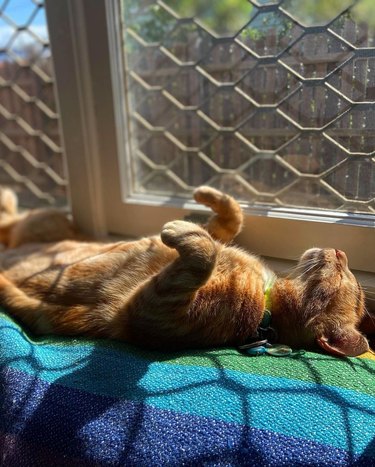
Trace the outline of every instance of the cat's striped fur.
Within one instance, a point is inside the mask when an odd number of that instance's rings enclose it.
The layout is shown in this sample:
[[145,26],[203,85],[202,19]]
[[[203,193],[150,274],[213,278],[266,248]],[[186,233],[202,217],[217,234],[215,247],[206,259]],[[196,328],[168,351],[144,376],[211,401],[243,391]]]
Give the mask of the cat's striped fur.
[[18,233],[25,227],[25,244],[7,250],[0,255],[0,304],[38,334],[52,333],[73,336],[77,335],[118,339],[146,347],[166,350],[240,344],[255,333],[264,312],[266,283],[274,276],[274,283],[271,292],[273,323],[279,334],[280,341],[298,347],[312,347],[317,343],[326,350],[341,355],[358,355],[368,349],[367,341],[355,328],[364,312],[364,298],[362,290],[348,268],[345,254],[336,250],[310,250],[303,255],[294,278],[279,279],[256,257],[226,243],[240,231],[243,220],[242,210],[234,199],[211,188],[202,187],[195,191],[195,200],[211,207],[215,213],[204,228],[192,223],[181,221],[168,222],[163,228],[161,235],[131,242],[105,243],[87,243],[73,240],[50,243],[28,244],[33,225],[32,216],[18,221]]

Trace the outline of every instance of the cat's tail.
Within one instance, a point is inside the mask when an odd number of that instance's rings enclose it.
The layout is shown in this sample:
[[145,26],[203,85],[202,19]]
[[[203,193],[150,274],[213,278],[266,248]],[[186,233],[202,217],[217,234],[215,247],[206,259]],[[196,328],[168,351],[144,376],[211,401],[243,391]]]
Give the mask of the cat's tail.
[[0,186],[0,223],[3,219],[7,220],[11,217],[16,216],[18,212],[18,200],[17,196],[14,191],[6,187]]
[[79,239],[79,234],[73,223],[68,217],[66,213],[58,209],[49,208],[47,209],[36,209],[29,212],[25,215],[19,218],[17,222],[13,225],[9,236],[8,247],[15,248],[23,244],[30,243],[56,242],[69,239]]
[[93,239],[81,233],[75,224],[63,210],[54,208],[36,209],[20,213],[18,213],[18,199],[16,193],[9,188],[0,185],[0,250],[6,248],[15,248],[26,243],[33,243],[56,242],[63,240],[71,239],[83,241],[89,241]]
[[1,250],[5,248],[9,245],[9,240],[11,233],[12,229],[17,222],[18,218],[20,217],[18,213],[18,200],[17,196],[15,192],[9,188],[0,185],[0,240]]
[[239,204],[234,198],[211,187],[205,186],[200,186],[194,192],[194,198],[198,203],[203,204],[211,208],[214,214],[203,227],[210,233],[212,237],[222,242],[230,242],[235,238],[242,229],[244,217],[243,212]]

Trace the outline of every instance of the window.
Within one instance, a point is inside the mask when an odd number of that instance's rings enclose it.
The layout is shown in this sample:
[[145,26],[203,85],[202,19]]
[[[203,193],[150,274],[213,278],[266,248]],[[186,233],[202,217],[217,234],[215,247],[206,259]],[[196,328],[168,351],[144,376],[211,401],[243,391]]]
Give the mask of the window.
[[[236,0],[242,12],[236,16],[224,0],[220,4],[224,12],[217,21],[213,19],[212,6],[220,2],[123,1],[59,2],[46,1],[71,187],[72,207],[80,225],[93,232],[141,235],[158,231],[163,223],[174,218],[182,218],[197,207],[190,202],[193,185],[208,183],[232,193],[243,202],[248,218],[239,242],[253,251],[269,257],[295,260],[307,247],[332,245],[347,251],[352,267],[370,274],[362,276],[367,285],[374,286],[375,258],[375,144],[373,136],[375,102],[373,66],[375,62],[374,25],[364,23],[366,2],[303,2],[307,11],[309,4],[321,5],[311,13],[301,10],[301,2],[254,1]],[[222,22],[220,18],[229,18],[231,23]]]
[[[375,99],[374,89],[375,35],[358,16],[358,6],[348,9],[348,1],[325,11],[327,2],[315,2],[314,11],[324,10],[325,18],[315,19],[293,2],[263,2],[258,6],[243,0],[223,0],[219,2],[147,1],[124,0],[122,10],[125,38],[124,45],[131,153],[131,186],[133,192],[160,195],[189,196],[193,186],[207,183],[229,192],[253,208],[267,209],[278,207],[287,211],[291,208],[320,209],[350,213],[375,214],[375,163],[372,157],[374,151]],[[304,27],[302,18],[313,22],[314,27]]]
[[22,206],[27,208],[54,205],[66,205],[66,191],[67,183],[64,164],[62,143],[59,128],[59,119],[54,92],[54,77],[43,1],[34,0],[9,0],[0,4],[0,184],[12,186],[17,192]]

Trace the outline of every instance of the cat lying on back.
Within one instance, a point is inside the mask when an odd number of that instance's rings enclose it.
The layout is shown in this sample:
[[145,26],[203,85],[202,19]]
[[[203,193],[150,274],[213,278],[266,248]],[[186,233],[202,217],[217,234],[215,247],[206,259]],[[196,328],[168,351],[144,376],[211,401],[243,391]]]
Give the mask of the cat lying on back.
[[[38,231],[35,241],[45,241],[34,224],[41,220],[31,215],[17,219],[13,227],[19,238],[15,243],[9,230],[6,244],[12,247],[0,254],[0,305],[37,333],[97,337],[117,339],[148,348],[167,350],[242,344],[255,334],[265,309],[265,290],[269,289],[268,294],[272,316],[272,326],[277,330],[279,342],[294,347],[313,348],[317,345],[332,354],[355,356],[369,350],[367,339],[355,329],[364,313],[364,292],[349,269],[345,252],[333,249],[310,249],[303,254],[293,275],[288,278],[278,278],[256,257],[227,244],[241,229],[243,218],[242,210],[234,199],[209,187],[200,187],[194,194],[196,201],[210,207],[215,213],[204,228],[195,224],[178,220],[165,224],[160,235],[129,242],[108,243],[90,243],[72,240],[49,243],[33,243],[31,232]],[[53,234],[53,227],[48,227],[53,238],[64,237],[66,231]]]

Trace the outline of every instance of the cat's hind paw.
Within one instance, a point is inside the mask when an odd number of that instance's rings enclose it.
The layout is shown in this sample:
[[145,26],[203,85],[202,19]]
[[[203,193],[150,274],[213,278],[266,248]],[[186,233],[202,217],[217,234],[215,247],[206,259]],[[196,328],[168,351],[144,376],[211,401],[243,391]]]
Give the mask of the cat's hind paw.
[[199,203],[210,207],[215,214],[211,217],[205,226],[207,230],[214,238],[223,242],[230,242],[240,231],[243,224],[243,213],[239,204],[234,198],[211,187],[207,186],[200,186],[194,192],[194,199]]
[[222,201],[222,199],[227,197],[225,194],[214,188],[207,186],[200,186],[194,191],[193,196],[196,202],[204,205],[216,211],[218,206]]

